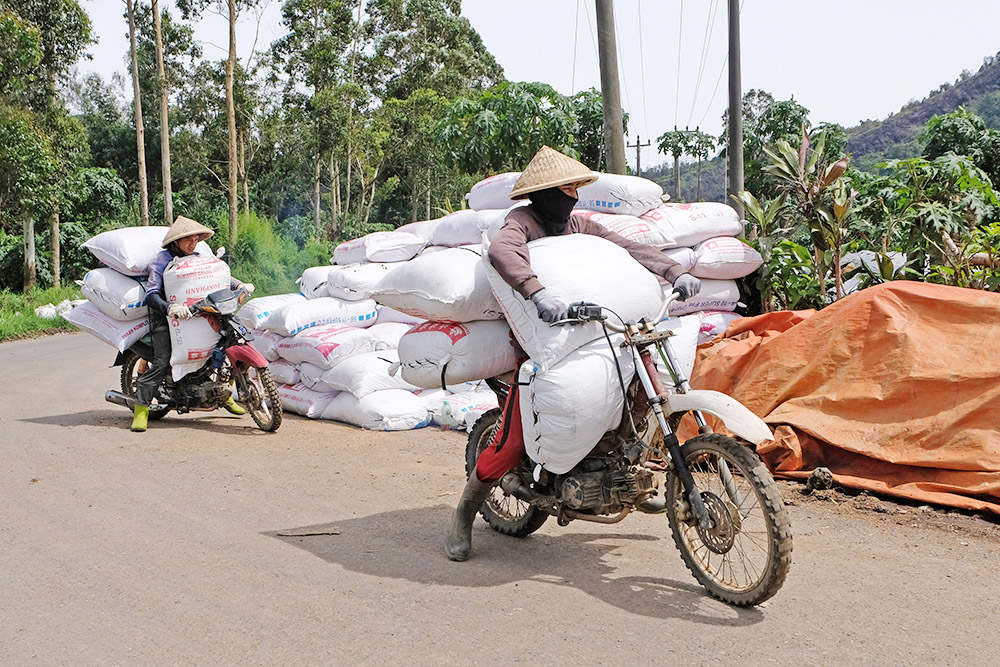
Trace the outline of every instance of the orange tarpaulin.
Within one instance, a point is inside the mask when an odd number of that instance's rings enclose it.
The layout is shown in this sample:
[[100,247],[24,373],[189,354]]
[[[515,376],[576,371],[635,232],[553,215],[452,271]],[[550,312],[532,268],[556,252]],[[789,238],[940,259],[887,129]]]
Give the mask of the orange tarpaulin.
[[756,449],[776,476],[805,479],[816,466],[829,467],[839,485],[928,502],[1000,514],[1000,294],[923,283],[896,281],[855,293],[820,311],[785,311],[734,321],[722,338],[700,347],[691,382],[694,388],[718,390],[734,396],[774,428],[776,439]]

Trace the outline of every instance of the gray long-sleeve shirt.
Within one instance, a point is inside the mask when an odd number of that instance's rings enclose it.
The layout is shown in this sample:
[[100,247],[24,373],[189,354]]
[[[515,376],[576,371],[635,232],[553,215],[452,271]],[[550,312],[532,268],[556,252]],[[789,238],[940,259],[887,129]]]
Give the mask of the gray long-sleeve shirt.
[[[492,241],[489,252],[490,263],[505,281],[526,299],[543,287],[531,267],[528,242],[549,236],[542,227],[531,205],[513,209],[506,217],[504,225]],[[572,214],[564,234],[581,233],[599,236],[615,243],[625,249],[637,261],[654,274],[672,282],[685,271],[679,265],[657,249],[634,242],[606,229],[600,225],[579,214]]]

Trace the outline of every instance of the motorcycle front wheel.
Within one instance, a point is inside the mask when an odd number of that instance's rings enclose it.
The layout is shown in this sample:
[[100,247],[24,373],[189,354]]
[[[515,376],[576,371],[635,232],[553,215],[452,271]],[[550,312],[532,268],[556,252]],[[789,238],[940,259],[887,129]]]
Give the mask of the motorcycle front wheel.
[[752,606],[771,598],[782,587],[791,563],[792,541],[790,521],[778,488],[766,467],[753,452],[731,438],[716,434],[692,437],[680,449],[711,518],[711,527],[702,527],[693,515],[681,481],[676,474],[668,476],[666,486],[667,514],[674,541],[686,565],[696,578],[714,597],[737,606]]
[[236,400],[247,409],[250,415],[259,428],[266,432],[275,432],[281,424],[283,414],[280,396],[273,378],[268,368],[259,368],[241,363],[234,364],[233,372],[236,376],[237,395]]
[[[515,537],[525,537],[538,530],[549,516],[542,510],[503,492],[499,486],[495,486],[480,511],[481,516],[494,530],[502,534]],[[501,410],[498,408],[487,411],[475,423],[469,435],[466,452],[466,470],[467,478],[475,473],[477,461],[480,455],[491,443],[500,422]]]
[[[122,393],[131,397],[135,397],[136,387],[136,381],[141,374],[146,371],[148,364],[142,357],[131,350],[125,350],[120,377]],[[170,408],[164,405],[158,405],[155,396],[150,406],[149,415],[149,420],[160,420],[169,412]]]

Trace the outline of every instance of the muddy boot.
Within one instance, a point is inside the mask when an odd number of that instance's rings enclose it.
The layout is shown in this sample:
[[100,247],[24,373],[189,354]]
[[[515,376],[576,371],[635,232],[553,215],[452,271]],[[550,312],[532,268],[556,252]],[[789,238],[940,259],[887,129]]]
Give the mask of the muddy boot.
[[223,406],[225,410],[232,414],[237,415],[245,415],[246,411],[243,407],[237,404],[231,395],[226,401]]
[[134,407],[134,414],[133,421],[131,425],[131,431],[136,432],[144,432],[147,428],[149,412],[149,407],[144,405],[136,404]]
[[464,561],[468,559],[471,551],[471,535],[474,518],[492,490],[494,483],[486,483],[480,482],[474,470],[469,479],[453,516],[451,530],[446,539],[446,552],[450,560],[457,561]]

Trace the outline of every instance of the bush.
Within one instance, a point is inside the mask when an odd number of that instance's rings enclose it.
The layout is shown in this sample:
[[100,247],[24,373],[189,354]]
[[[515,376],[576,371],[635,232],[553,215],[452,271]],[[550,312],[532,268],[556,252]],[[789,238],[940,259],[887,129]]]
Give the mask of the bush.
[[5,290],[0,291],[0,341],[16,339],[53,331],[75,331],[76,327],[61,317],[53,319],[45,319],[35,315],[34,309],[45,304],[57,304],[67,299],[72,300],[83,298],[78,288],[74,287],[51,288],[43,290],[33,290],[25,295]]

